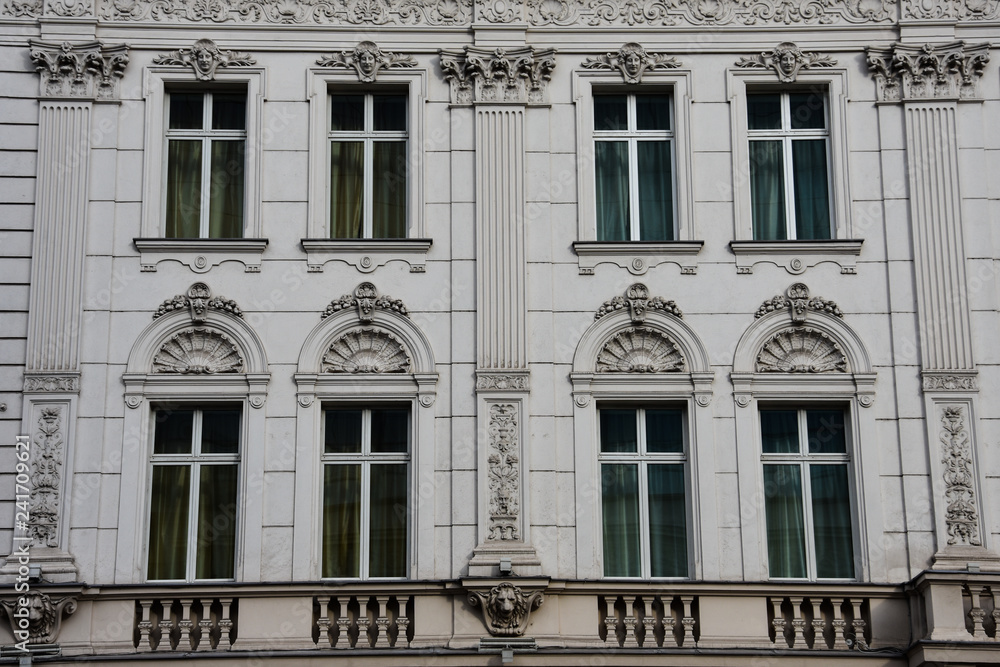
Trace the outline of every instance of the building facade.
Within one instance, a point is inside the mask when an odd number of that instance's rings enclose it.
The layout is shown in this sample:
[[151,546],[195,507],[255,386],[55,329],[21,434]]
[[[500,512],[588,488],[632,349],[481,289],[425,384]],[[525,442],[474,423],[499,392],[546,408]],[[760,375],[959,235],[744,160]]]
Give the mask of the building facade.
[[1000,76],[991,42],[1000,28],[999,0],[4,0],[0,3],[2,300],[0,319],[0,603],[0,661],[136,663],[167,658],[205,664],[518,664],[828,665],[856,659],[874,665],[1000,665],[1000,357],[995,343],[1000,326]]

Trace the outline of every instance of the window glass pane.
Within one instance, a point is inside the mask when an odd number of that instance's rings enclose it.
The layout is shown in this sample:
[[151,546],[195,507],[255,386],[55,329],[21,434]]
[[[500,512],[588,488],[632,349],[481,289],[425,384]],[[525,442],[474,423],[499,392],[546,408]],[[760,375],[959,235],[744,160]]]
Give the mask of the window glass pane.
[[792,129],[824,129],[826,124],[824,95],[811,92],[793,93],[789,94],[790,102],[790,124]]
[[331,131],[360,131],[364,129],[364,95],[352,94],[332,94],[331,99]]
[[610,142],[600,141],[595,143],[595,170],[597,233],[597,240],[602,241],[629,240],[629,187],[628,144],[624,142]]
[[166,201],[166,220],[165,237],[170,238],[199,238],[201,204],[202,144],[201,140],[170,140],[168,144],[167,154]]
[[785,226],[785,201],[782,145],[782,141],[749,141],[749,148],[752,214],[754,238],[758,240],[785,240],[787,236]]
[[169,129],[201,129],[203,124],[203,111],[204,95],[200,93],[169,93]]
[[324,470],[323,533],[323,550],[322,577],[360,577],[360,555],[361,533],[360,521],[361,503],[361,465],[325,465]]
[[648,510],[650,545],[650,571],[652,577],[688,577],[686,534],[686,516],[683,466],[678,464],[672,465],[648,465]]
[[799,452],[798,421],[798,413],[794,410],[760,410],[762,442],[762,451],[766,454],[795,453]]
[[374,131],[403,131],[407,130],[406,105],[406,97],[402,95],[373,95]]
[[212,97],[212,129],[233,130],[246,130],[246,96],[238,93],[215,93]]
[[601,451],[606,453],[637,452],[637,414],[635,410],[625,409],[602,409],[599,411],[600,423]]
[[596,131],[619,130],[627,130],[627,95],[599,95],[594,97],[594,127]]
[[683,411],[676,409],[647,409],[645,413],[646,425],[646,443],[647,451],[651,453],[683,453]]
[[237,505],[237,465],[202,465],[201,470],[198,513],[196,579],[228,579],[234,576]]
[[194,410],[178,410],[158,409],[155,413],[154,436],[154,454],[180,454],[191,453],[192,449]]
[[361,238],[363,231],[362,223],[364,171],[364,144],[360,142],[348,142],[332,141],[331,146],[331,181],[330,186],[332,238]]
[[406,200],[407,182],[406,141],[373,142],[373,207],[373,238],[404,238],[406,234]]
[[241,410],[233,408],[203,409],[201,453],[206,454],[237,454],[239,449],[240,423]]
[[796,140],[792,142],[796,228],[797,239],[829,239],[831,234],[826,151],[826,142],[823,138],[814,140]]
[[766,524],[770,576],[777,578],[803,578],[807,577],[805,554],[805,545],[800,468],[796,465],[764,465],[764,471]]
[[817,576],[821,578],[854,578],[854,566],[850,504],[847,465],[811,465],[810,469],[813,522],[815,534],[815,541]]
[[846,443],[844,414],[842,410],[807,410],[807,429],[809,453],[817,454],[846,453]]
[[408,449],[409,415],[409,409],[373,409],[371,413],[371,452],[376,453],[406,453]]
[[407,464],[378,464],[371,466],[371,488],[370,499],[371,507],[369,576],[374,577],[403,577],[407,575],[406,564],[407,516]]
[[602,496],[604,575],[609,576],[636,577],[640,576],[640,546],[638,498],[638,478],[636,465],[604,464],[602,468]]
[[781,129],[781,96],[777,93],[752,93],[747,95],[748,125],[749,130],[770,129]]
[[637,130],[658,130],[663,131],[670,130],[670,95],[636,95]]
[[325,415],[325,446],[324,451],[329,454],[354,453],[361,453],[362,410],[326,410]]
[[186,574],[190,488],[190,466],[154,466],[152,471],[149,546],[148,577],[151,580],[186,579]]
[[209,223],[209,238],[239,238],[243,236],[244,176],[244,150],[245,142],[241,140],[217,140],[212,142]]
[[640,240],[647,241],[673,240],[672,173],[670,143],[666,141],[641,141],[637,143],[638,161],[640,233]]

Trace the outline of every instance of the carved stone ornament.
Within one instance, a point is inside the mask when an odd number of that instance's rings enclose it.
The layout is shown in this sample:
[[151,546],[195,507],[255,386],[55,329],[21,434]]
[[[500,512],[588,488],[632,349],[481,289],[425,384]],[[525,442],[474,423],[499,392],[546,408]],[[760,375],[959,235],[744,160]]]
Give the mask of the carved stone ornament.
[[465,25],[470,23],[472,15],[472,0],[213,0],[207,2],[203,0],[98,0],[100,18],[116,21],[141,21],[302,25],[307,24],[332,25],[415,25],[438,26]]
[[518,425],[518,405],[513,403],[493,403],[489,407],[488,446],[487,464],[489,521],[487,541],[513,541],[520,540],[519,527],[520,467]]
[[481,0],[475,4],[479,7],[478,20],[492,23],[510,23],[522,20],[522,12],[523,0]]
[[742,58],[736,63],[736,67],[747,68],[772,68],[782,83],[794,83],[800,70],[814,68],[831,67],[837,64],[830,56],[813,52],[803,52],[792,42],[783,42],[771,51],[766,51],[754,56]]
[[537,50],[527,46],[506,50],[502,48],[491,49],[468,46],[463,51],[440,51],[441,65],[445,78],[451,86],[452,102],[458,104],[509,102],[528,103],[543,103],[545,99],[545,90],[555,64],[554,49]]
[[489,372],[477,371],[476,390],[481,391],[485,390],[492,391],[529,391],[529,376],[524,373],[519,374],[500,372]]
[[66,42],[56,43],[29,40],[31,57],[41,78],[41,96],[46,97],[64,97],[106,100],[117,98],[119,82],[129,61],[127,45],[107,46],[98,41],[75,44]]
[[175,335],[162,346],[153,358],[153,372],[167,374],[212,375],[226,373],[242,373],[244,369],[244,362],[236,345],[220,332],[204,328],[195,327],[184,330]]
[[934,99],[975,99],[979,97],[979,81],[988,62],[990,45],[986,43],[968,46],[962,40],[946,44],[917,46],[898,43],[887,49],[866,48],[868,68],[876,83],[877,100],[881,102]]
[[332,344],[322,360],[321,373],[405,373],[411,371],[411,361],[403,345],[389,333],[376,328],[363,328],[347,332]]
[[79,376],[73,375],[38,375],[26,374],[24,377],[23,392],[28,393],[55,392],[56,393],[78,393],[80,389],[80,380]]
[[666,300],[661,297],[650,297],[648,288],[642,283],[635,283],[628,288],[623,296],[618,296],[604,302],[595,315],[595,320],[628,307],[632,323],[640,324],[645,321],[645,315],[647,311],[658,311],[681,318],[684,316],[673,300]]
[[824,333],[805,327],[797,327],[782,331],[774,335],[763,345],[756,362],[756,372],[809,373],[848,372],[846,357],[840,347]]
[[789,310],[794,324],[800,325],[806,322],[809,311],[822,312],[838,317],[843,318],[843,314],[835,302],[818,297],[810,297],[809,287],[802,283],[794,283],[786,291],[786,295],[778,295],[764,302],[755,313],[755,320],[775,311]]
[[214,80],[218,68],[222,67],[245,66],[255,65],[256,61],[247,53],[221,50],[211,39],[199,39],[189,48],[183,48],[153,59],[154,64],[186,66],[192,69],[197,79],[203,81]]
[[526,595],[520,588],[509,582],[501,582],[487,592],[471,591],[468,599],[471,606],[480,606],[484,622],[491,635],[502,637],[513,637],[522,636],[527,628],[531,611],[540,607],[544,600],[543,591],[539,590]]
[[977,379],[975,375],[967,374],[932,374],[925,372],[923,375],[923,391],[963,391],[974,392],[978,391]]
[[391,52],[381,50],[373,41],[362,41],[352,50],[346,50],[316,60],[317,64],[324,67],[354,69],[360,81],[367,83],[374,82],[380,70],[392,68],[407,68],[416,66],[416,60],[410,55],[398,55]]
[[930,20],[945,20],[954,19],[960,21],[989,20],[996,19],[1000,14],[1000,0],[903,0],[903,17],[907,19]]
[[[77,600],[73,597],[64,597],[54,602],[48,595],[38,591],[30,591],[12,600],[0,600],[0,605],[7,617],[14,637],[29,644],[51,644],[55,642],[60,632],[63,615],[71,615],[77,610]],[[26,619],[27,627],[22,624]]]
[[972,472],[972,466],[969,436],[965,426],[965,409],[961,406],[947,406],[942,410],[941,421],[943,429],[940,438],[943,445],[942,460],[944,467],[945,494],[946,498],[945,520],[949,545],[982,546],[979,534],[978,514]]
[[387,295],[380,296],[375,286],[369,282],[363,282],[357,286],[353,295],[344,295],[330,303],[321,315],[322,320],[344,309],[356,308],[360,320],[364,323],[370,323],[373,319],[373,311],[379,309],[394,312],[408,317],[408,311],[401,300],[393,299]]
[[633,327],[616,334],[606,342],[598,354],[595,371],[599,373],[649,373],[682,372],[686,370],[685,360],[678,347],[666,334],[644,327]]
[[234,301],[221,296],[213,297],[210,288],[204,283],[198,283],[192,284],[186,295],[178,295],[164,301],[153,315],[154,320],[175,310],[189,310],[192,322],[197,324],[206,321],[206,310],[215,310],[232,314],[237,317],[243,318],[243,312]]
[[32,450],[31,465],[31,487],[28,532],[32,547],[51,547],[55,548],[59,546],[59,514],[64,440],[62,430],[64,408],[55,406],[41,408]]
[[644,71],[676,68],[680,66],[678,59],[663,54],[649,53],[638,43],[631,42],[625,44],[616,52],[609,52],[603,55],[587,59],[582,66],[587,69],[595,69],[618,70],[626,83],[633,84],[640,83]]

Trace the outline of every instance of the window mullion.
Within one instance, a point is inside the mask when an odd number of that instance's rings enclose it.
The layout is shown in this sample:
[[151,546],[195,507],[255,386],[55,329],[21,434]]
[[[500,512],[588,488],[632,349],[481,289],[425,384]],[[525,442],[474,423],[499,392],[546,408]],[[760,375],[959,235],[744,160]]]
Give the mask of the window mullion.
[[638,182],[639,178],[638,163],[638,140],[634,135],[628,139],[629,152],[629,207],[630,229],[630,240],[637,241],[641,239],[641,223],[639,213],[639,187]]
[[650,537],[649,533],[648,480],[647,461],[641,458],[637,463],[637,468],[639,500],[640,572],[642,578],[647,579],[651,577]]
[[197,553],[198,549],[197,540],[197,519],[199,512],[200,465],[198,461],[201,452],[202,420],[203,415],[201,410],[196,410],[193,415],[192,426],[192,440],[191,447],[192,457],[189,464],[191,468],[190,485],[189,515],[188,520],[188,547],[187,551],[186,580],[191,581],[196,580]]
[[360,509],[361,507],[359,546],[359,574],[362,579],[368,579],[369,575],[370,547],[370,515],[371,489],[370,484],[372,459],[371,426],[372,413],[369,408],[362,411],[362,457],[359,463],[361,470]]
[[798,411],[800,457],[799,462],[803,499],[803,530],[805,539],[806,553],[807,575],[810,580],[815,580],[817,576],[814,529],[813,522],[811,479],[811,463],[809,457],[809,442],[807,410],[802,409]]

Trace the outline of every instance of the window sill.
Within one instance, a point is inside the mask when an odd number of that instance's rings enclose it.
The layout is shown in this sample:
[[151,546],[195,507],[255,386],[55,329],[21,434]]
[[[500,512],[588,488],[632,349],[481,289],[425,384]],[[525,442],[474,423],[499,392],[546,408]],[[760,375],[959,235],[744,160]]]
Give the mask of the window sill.
[[307,253],[308,272],[322,272],[326,263],[332,261],[339,261],[353,266],[362,273],[370,273],[391,261],[402,261],[408,264],[411,273],[425,273],[426,256],[432,244],[432,239],[301,239],[301,245]]
[[611,263],[627,270],[634,275],[641,275],[646,273],[648,269],[664,263],[676,264],[683,275],[693,275],[697,273],[697,264],[693,260],[700,251],[705,241],[663,241],[659,242],[629,241],[602,242],[596,241],[579,241],[572,244],[578,258],[579,274],[584,275],[593,275],[596,266],[605,263]]
[[771,263],[785,269],[789,274],[800,275],[807,269],[824,262],[832,262],[839,266],[842,274],[857,274],[856,261],[861,252],[863,240],[857,239],[830,239],[832,240],[785,241],[734,240],[730,242],[730,247],[736,256],[737,274],[752,274],[754,266],[758,263]]
[[158,263],[165,261],[176,261],[189,267],[193,272],[202,274],[226,261],[235,261],[243,264],[247,273],[259,273],[261,269],[262,255],[268,244],[268,239],[203,239],[134,238],[133,242],[140,254],[141,272],[156,272]]

